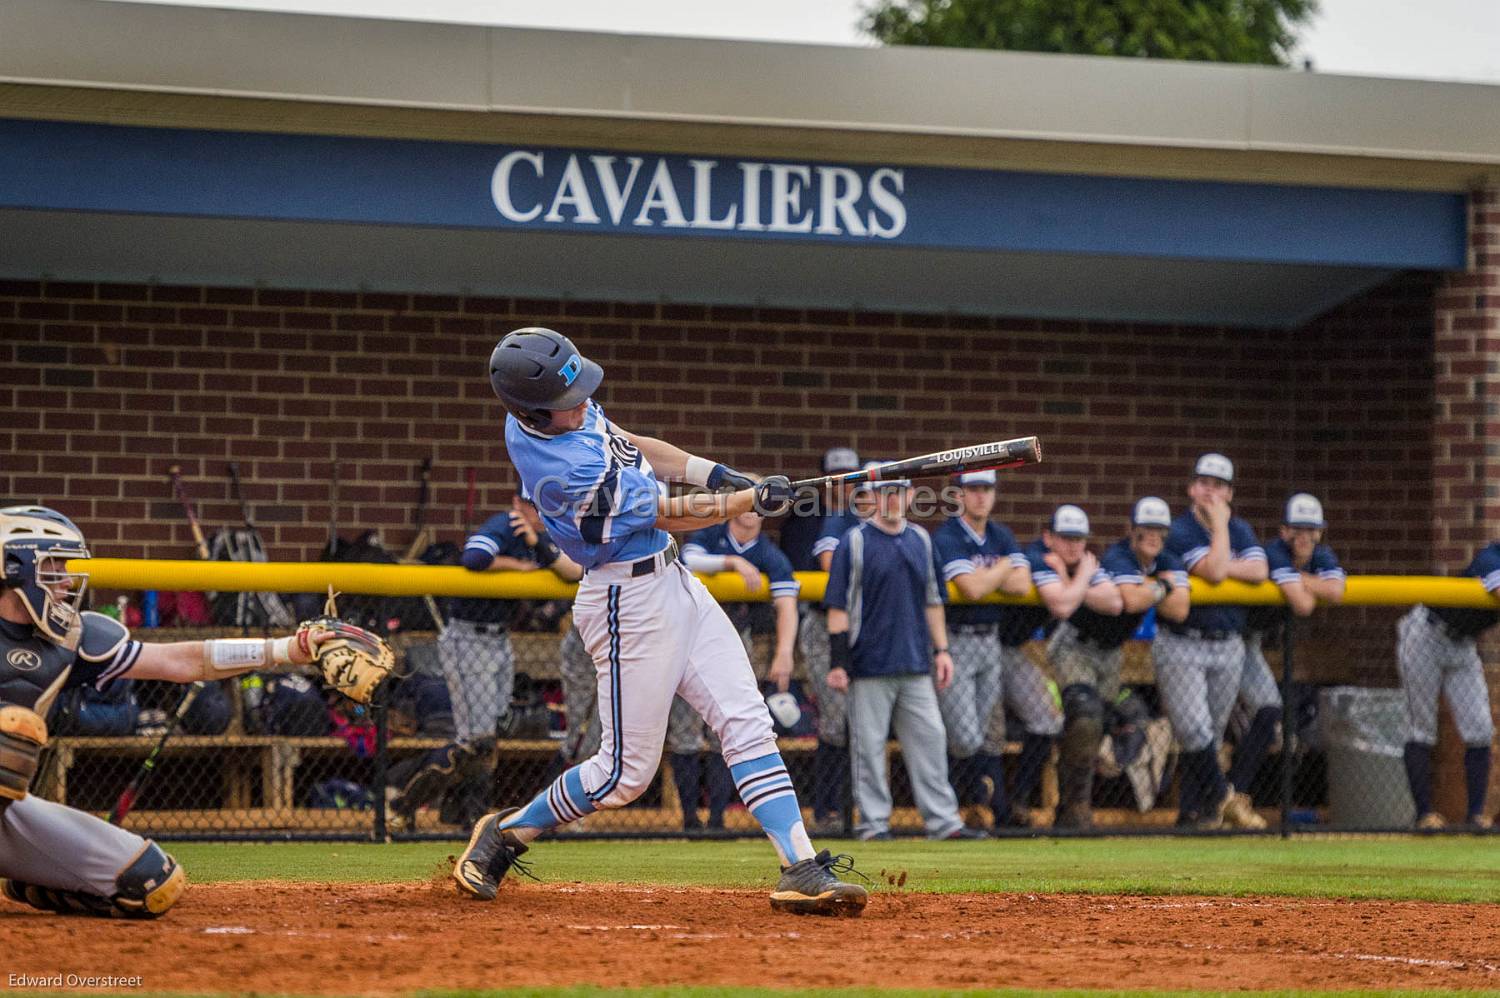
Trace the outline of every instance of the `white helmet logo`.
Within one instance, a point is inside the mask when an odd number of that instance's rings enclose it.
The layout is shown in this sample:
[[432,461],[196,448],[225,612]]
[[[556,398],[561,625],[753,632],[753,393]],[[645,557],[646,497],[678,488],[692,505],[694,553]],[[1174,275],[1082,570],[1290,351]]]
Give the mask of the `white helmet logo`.
[[7,663],[17,670],[23,672],[36,671],[42,664],[41,656],[33,650],[18,648],[10,651],[7,656]]

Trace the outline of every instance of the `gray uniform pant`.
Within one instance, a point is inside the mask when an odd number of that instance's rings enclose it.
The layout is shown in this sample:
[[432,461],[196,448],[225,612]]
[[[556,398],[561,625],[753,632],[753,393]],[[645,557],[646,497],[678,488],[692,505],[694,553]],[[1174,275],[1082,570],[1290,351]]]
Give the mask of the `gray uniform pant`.
[[597,754],[600,742],[596,668],[577,630],[574,626],[564,636],[560,643],[560,675],[562,681],[567,729],[564,754],[571,765]]
[[956,795],[947,778],[944,730],[932,677],[925,675],[859,678],[852,680],[849,695],[850,744],[855,801],[859,811],[858,833],[862,838],[889,831],[892,808],[886,753],[887,738],[893,724],[919,811],[929,838],[942,838],[962,827]]
[[490,633],[488,625],[479,625],[456,618],[449,622],[438,642],[440,662],[450,694],[457,740],[466,741],[495,736],[498,722],[509,712],[514,684],[513,650],[508,632]]
[[1007,707],[1020,718],[1024,733],[1054,737],[1062,732],[1063,716],[1042,672],[1021,647],[1001,645],[1001,694],[991,709],[982,749],[986,754],[1004,755],[1007,740],[1006,721]]
[[953,680],[947,689],[938,692],[938,701],[947,736],[948,752],[954,759],[971,758],[984,744],[990,717],[1001,695],[1003,679],[1000,647],[997,633],[967,633],[955,631],[950,636],[949,646],[954,667]]
[[1104,705],[1111,705],[1119,694],[1121,664],[1123,656],[1122,648],[1104,649],[1083,641],[1077,629],[1065,622],[1058,626],[1048,643],[1048,654],[1059,690],[1065,692],[1070,686],[1083,685],[1093,688]]
[[1261,633],[1254,633],[1244,637],[1245,655],[1238,693],[1238,699],[1252,718],[1259,709],[1270,707],[1283,707],[1280,689],[1263,654]]
[[818,739],[822,744],[840,747],[847,745],[848,706],[846,693],[830,689],[827,685],[827,677],[830,667],[829,640],[825,612],[816,608],[807,608],[800,623],[798,641],[812,686],[818,710]]
[[133,833],[66,806],[32,795],[0,807],[0,877],[22,881],[30,884],[109,897],[117,893],[116,878],[146,847],[146,840]]
[[1185,751],[1194,752],[1216,746],[1222,737],[1239,689],[1245,658],[1245,640],[1238,634],[1218,640],[1190,637],[1160,628],[1153,643],[1153,657],[1159,693],[1177,739]]
[[1446,697],[1461,739],[1468,747],[1488,747],[1492,742],[1494,729],[1487,686],[1475,639],[1454,640],[1432,621],[1425,607],[1418,605],[1398,621],[1397,664],[1401,682],[1407,698],[1409,740],[1428,745],[1436,744],[1438,731],[1437,712],[1439,694]]

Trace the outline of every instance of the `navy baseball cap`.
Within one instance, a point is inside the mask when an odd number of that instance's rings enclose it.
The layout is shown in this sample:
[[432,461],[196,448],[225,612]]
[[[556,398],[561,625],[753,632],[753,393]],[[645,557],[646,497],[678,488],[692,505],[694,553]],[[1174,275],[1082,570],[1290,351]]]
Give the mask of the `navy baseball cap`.
[[1054,535],[1070,538],[1087,538],[1090,533],[1090,524],[1086,513],[1076,505],[1067,504],[1057,507],[1051,519],[1049,528]]
[[1322,529],[1326,527],[1323,510],[1320,501],[1309,493],[1296,493],[1289,498],[1286,504],[1283,522],[1286,526]]

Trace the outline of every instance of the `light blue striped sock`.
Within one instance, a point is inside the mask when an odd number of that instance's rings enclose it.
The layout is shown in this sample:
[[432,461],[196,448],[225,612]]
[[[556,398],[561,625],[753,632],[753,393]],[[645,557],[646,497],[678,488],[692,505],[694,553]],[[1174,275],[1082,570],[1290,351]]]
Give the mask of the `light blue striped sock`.
[[500,826],[513,831],[523,841],[529,842],[548,830],[581,818],[598,809],[583,790],[580,767],[575,766],[568,770],[539,794],[522,810],[506,819]]
[[767,755],[738,763],[729,768],[742,801],[772,841],[784,866],[813,857],[815,853],[804,826],[794,786],[779,753],[774,751]]

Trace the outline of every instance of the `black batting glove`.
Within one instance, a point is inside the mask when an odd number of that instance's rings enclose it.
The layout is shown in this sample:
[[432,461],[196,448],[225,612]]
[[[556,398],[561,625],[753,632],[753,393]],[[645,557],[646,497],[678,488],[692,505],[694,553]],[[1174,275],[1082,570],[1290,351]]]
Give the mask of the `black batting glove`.
[[708,476],[706,484],[709,489],[716,491],[727,488],[734,491],[752,488],[756,485],[756,480],[750,476],[721,464],[716,464]]
[[777,515],[785,511],[792,503],[796,494],[787,476],[777,475],[768,477],[753,485],[754,491],[754,510],[763,517]]

